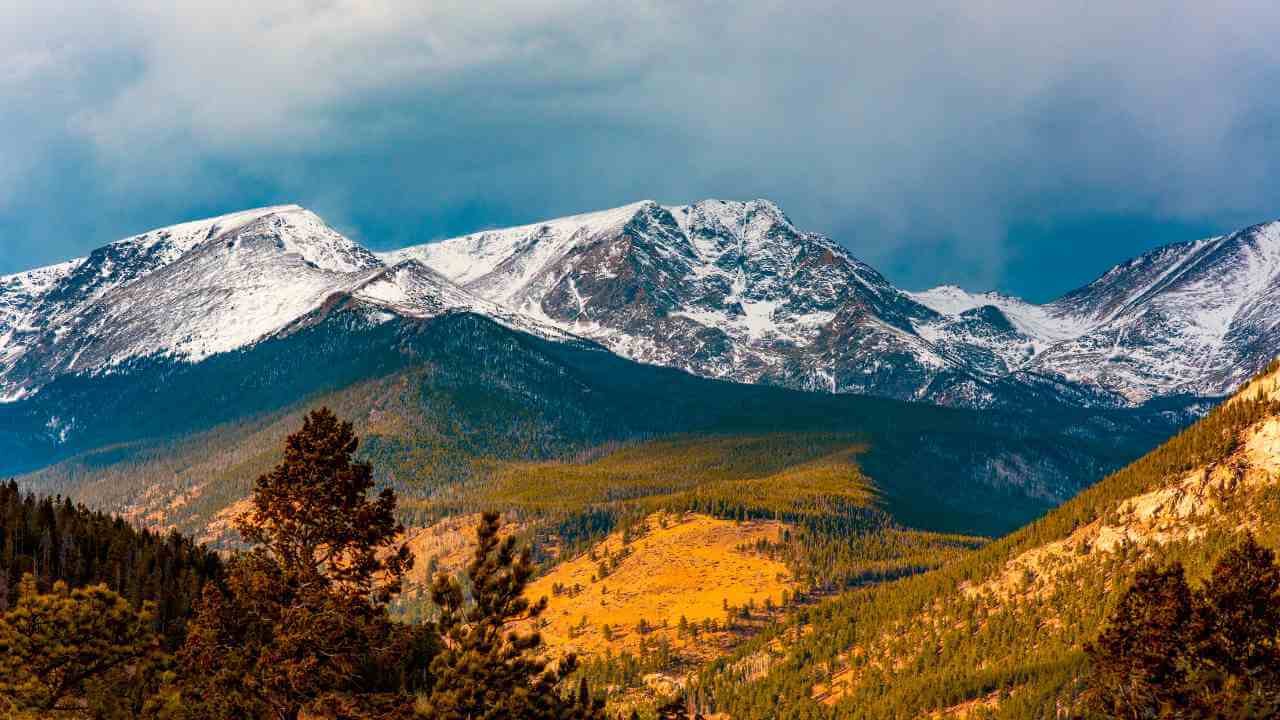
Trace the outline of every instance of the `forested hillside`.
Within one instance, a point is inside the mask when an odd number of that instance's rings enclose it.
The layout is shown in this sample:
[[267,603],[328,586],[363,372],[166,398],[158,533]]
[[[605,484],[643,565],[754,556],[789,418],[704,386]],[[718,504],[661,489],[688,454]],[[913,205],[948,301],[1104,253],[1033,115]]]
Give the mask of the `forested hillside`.
[[735,656],[713,664],[690,694],[704,709],[725,712],[735,718],[909,718],[962,709],[972,717],[1055,719],[1078,708],[1086,677],[1084,644],[1094,639],[1139,566],[1151,561],[1183,563],[1193,581],[1205,575],[1216,560],[1248,530],[1271,548],[1280,542],[1280,377],[1280,365],[1273,363],[1266,373],[1204,419],[1155,450],[1029,526],[939,570],[849,593],[794,617],[791,622],[745,645]]
[[[923,479],[882,484],[864,470],[878,438],[890,445],[896,436],[872,421],[863,432],[752,433],[749,411],[736,434],[611,440],[552,459],[526,448],[527,461],[471,456],[455,480],[440,482],[399,508],[393,502],[378,510],[379,545],[388,548],[413,533],[390,524],[428,525],[498,508],[506,511],[505,531],[492,515],[490,533],[530,547],[524,577],[546,573],[527,599],[550,590],[551,603],[538,623],[552,640],[550,658],[578,650],[587,656],[576,677],[607,691],[613,711],[650,717],[668,700],[736,718],[809,717],[906,718],[961,709],[973,716],[1049,718],[1079,704],[1087,674],[1083,644],[1095,638],[1139,562],[1180,560],[1196,579],[1248,528],[1268,545],[1280,538],[1272,519],[1280,509],[1280,365],[1169,442],[1034,523],[997,542],[927,531],[898,517],[890,490],[922,486]],[[173,533],[167,539],[63,502],[22,497],[13,484],[6,491],[15,554],[7,574],[29,571],[45,588],[61,576],[76,585],[104,580],[134,602],[159,601],[157,616],[139,615],[178,646],[201,581],[222,574],[215,558]],[[211,536],[263,544],[263,533],[263,488],[282,481],[276,428],[301,419],[289,412],[212,432],[197,454],[147,459],[157,475],[183,467],[197,479],[220,467],[225,479],[135,507],[134,519],[163,525],[174,511],[226,493]],[[361,423],[370,428],[438,428],[417,423],[415,399],[430,376],[417,368],[329,395],[355,409],[376,408]],[[412,579],[404,566],[395,572],[410,584],[370,596],[402,620],[443,621],[466,606],[461,597]],[[888,403],[912,432],[937,431],[938,415]],[[217,586],[248,604],[231,615],[261,612],[248,575]],[[398,688],[369,685],[380,698],[422,694],[432,681],[403,675]],[[375,431],[359,458],[394,457],[393,471],[406,467],[394,446]],[[395,477],[382,465],[354,465],[365,488]],[[426,576],[475,572],[426,554]],[[990,438],[1002,425],[994,422],[940,437]],[[218,626],[225,643],[256,642],[233,626]],[[202,704],[224,691],[196,684],[187,690]],[[252,437],[226,465],[216,449]],[[703,414],[744,412],[741,405],[706,405]],[[145,468],[132,448],[122,448],[131,458],[118,468]],[[91,537],[114,532],[105,554]],[[400,654],[369,662],[419,662]],[[286,462],[304,457],[289,439]],[[142,693],[168,692],[152,678]],[[346,682],[344,692],[363,694],[363,685]],[[169,592],[173,574],[187,594]],[[84,488],[107,491],[102,476]],[[664,593],[683,583],[688,589],[668,599]],[[733,577],[716,580],[721,569],[738,568]],[[397,562],[383,552],[360,557]],[[216,683],[241,682],[224,672]]]
[[[604,720],[604,704],[583,681],[569,685],[578,665],[571,655],[549,664],[539,635],[512,631],[512,624],[537,618],[546,605],[522,597],[534,571],[528,548],[517,548],[515,538],[499,538],[499,517],[488,513],[478,522],[472,559],[462,577],[436,576],[430,594],[439,613],[433,623],[411,624],[395,621],[387,611],[415,557],[400,541],[405,529],[396,522],[396,495],[389,489],[375,491],[371,466],[352,457],[360,442],[349,425],[323,409],[310,413],[284,444],[284,460],[254,481],[251,499],[233,521],[248,548],[230,554],[224,566],[197,549],[191,554],[210,563],[193,565],[182,557],[151,552],[152,536],[64,503],[19,496],[13,484],[2,490],[7,513],[5,567],[23,571],[13,603],[0,609],[0,716],[14,720],[144,718],[152,720],[240,720],[244,718],[322,718],[329,720],[451,720],[482,715],[551,720]],[[94,573],[95,567],[113,571],[126,592],[139,596],[160,586],[158,596],[132,604]],[[91,552],[98,541],[127,551],[135,566]],[[23,532],[44,529],[40,552],[24,556]],[[154,583],[156,554],[167,576]],[[191,544],[174,534],[168,545],[189,549]],[[184,591],[186,603],[176,606],[171,598]]]
[[[364,451],[382,482],[416,501],[488,473],[492,460],[571,461],[583,453],[668,435],[844,434],[865,446],[857,462],[877,488],[880,506],[907,526],[940,531],[991,534],[1007,531],[1073,495],[1088,481],[1138,455],[1188,418],[1188,406],[1093,411],[1038,405],[1019,413],[960,410],[860,397],[805,393],[701,379],[673,370],[636,364],[587,345],[545,342],[473,315],[454,314],[423,321],[397,321],[364,328],[338,305],[286,337],[190,366],[148,360],[125,373],[90,380],[67,376],[42,390],[40,402],[77,428],[61,452],[78,451],[71,459],[28,477],[29,484],[156,524],[198,533],[247,491],[244,479],[272,464],[274,447],[306,408],[324,403],[353,418],[367,439]],[[0,407],[0,433],[21,431],[28,419],[21,403]]]
[[[1094,478],[1136,456],[1186,419],[1193,406],[1172,404],[1140,410],[1087,410],[1035,404],[1020,412],[978,411],[720,382],[628,361],[585,344],[547,342],[466,313],[365,326],[338,305],[281,338],[195,365],[145,364],[100,383],[64,377],[42,390],[43,402],[78,410],[74,436],[87,449],[22,481],[43,492],[61,493],[149,527],[178,530],[230,548],[242,543],[234,523],[259,476],[279,463],[281,444],[312,406],[326,405],[353,421],[377,484],[398,493],[397,518],[414,534],[485,511],[501,511],[543,572],[598,554],[583,590],[556,596],[558,613],[607,592],[606,571],[639,572],[652,557],[624,555],[608,538],[652,537],[656,553],[663,547],[657,516],[690,517],[692,523],[774,522],[787,528],[780,536],[746,538],[734,552],[754,569],[785,567],[787,598],[776,595],[768,611],[723,602],[713,618],[680,599],[660,618],[634,618],[668,626],[645,641],[647,651],[668,635],[674,650],[655,666],[641,650],[603,637],[627,637],[615,620],[587,620],[595,645],[583,671],[595,686],[639,688],[652,670],[686,675],[707,658],[681,651],[700,633],[721,638],[719,652],[729,651],[782,619],[824,612],[826,598],[852,588],[874,587],[952,563],[977,546],[1058,504]],[[402,618],[438,618],[440,609],[424,579],[393,606]],[[637,697],[633,707],[649,713],[671,688]],[[428,569],[462,570],[429,553],[420,559]],[[679,619],[690,614],[704,618],[696,630],[681,631]],[[2,421],[20,422],[13,405]]]
[[0,485],[0,612],[15,606],[22,577],[29,573],[44,591],[60,580],[77,587],[102,583],[129,600],[135,608],[146,602],[156,603],[155,628],[172,647],[182,640],[187,620],[206,583],[221,577],[221,562],[216,555],[177,533],[159,533],[137,528],[121,518],[90,510],[63,497],[39,497],[21,492],[14,481]]

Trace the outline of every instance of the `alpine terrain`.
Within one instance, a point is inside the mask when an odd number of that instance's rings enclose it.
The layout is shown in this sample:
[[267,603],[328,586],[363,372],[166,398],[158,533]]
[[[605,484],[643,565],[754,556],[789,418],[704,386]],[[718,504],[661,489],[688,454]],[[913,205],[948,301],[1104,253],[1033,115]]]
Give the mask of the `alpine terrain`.
[[501,309],[471,295],[414,260],[388,264],[327,226],[318,216],[295,205],[252,210],[155,230],[108,245],[85,258],[0,278],[0,400],[11,402],[26,397],[60,375],[112,373],[141,358],[164,357],[194,363],[214,355],[234,351],[279,332],[338,297],[347,297],[362,306],[371,321],[397,316],[430,317],[454,308],[473,309],[495,318],[508,318]]
[[859,393],[974,407],[1052,399],[1085,405],[1139,405],[1154,398],[1181,395],[1222,397],[1265,364],[1280,347],[1280,318],[1267,311],[1280,295],[1280,223],[1263,224],[1220,237],[1164,247],[1117,266],[1092,283],[1044,306],[995,293],[972,294],[951,286],[918,293],[903,292],[830,238],[800,230],[770,201],[732,202],[708,200],[672,208],[649,202],[515,228],[483,232],[386,254],[387,261],[419,260],[472,293],[540,321],[595,340],[626,357],[714,377],[822,391]]
[[[477,458],[552,459],[607,443],[685,432],[850,432],[873,441],[861,461],[899,517],[923,527],[966,532],[1002,531],[1072,496],[1091,478],[1132,458],[1196,415],[1277,349],[1276,320],[1262,311],[1276,291],[1279,236],[1273,225],[1161,250],[1117,267],[1089,286],[1046,306],[948,288],[905,293],[829,238],[801,231],[773,203],[707,201],[676,208],[650,202],[513,229],[492,231],[380,255],[370,252],[297,205],[261,208],[151,231],[108,245],[83,258],[0,279],[0,471],[32,470],[80,456],[45,486],[75,493],[111,487],[105,505],[139,512],[139,493],[167,495],[153,485],[100,484],[105,471],[169,443],[219,433],[231,453],[254,427],[285,428],[285,419],[316,398],[346,404],[371,427],[389,427],[368,383],[418,390],[402,396],[399,424],[381,444],[384,474],[417,493],[475,476]],[[183,502],[184,526],[196,529],[243,491],[213,493],[201,503]],[[957,417],[935,408],[858,400],[864,394],[968,408]],[[165,476],[178,497],[189,491],[181,472]],[[978,486],[1002,499],[961,498]],[[724,382],[701,381],[657,366],[666,366]],[[403,435],[407,416],[417,418],[417,435]],[[438,448],[425,463],[422,444]]]

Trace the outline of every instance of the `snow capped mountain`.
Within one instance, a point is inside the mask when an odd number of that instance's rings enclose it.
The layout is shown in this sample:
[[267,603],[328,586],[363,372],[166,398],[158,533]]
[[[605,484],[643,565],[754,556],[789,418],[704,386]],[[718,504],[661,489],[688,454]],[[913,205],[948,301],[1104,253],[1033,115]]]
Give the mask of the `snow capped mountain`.
[[384,261],[418,259],[469,291],[516,312],[597,341],[626,357],[708,376],[817,390],[864,393],[969,406],[984,406],[1048,396],[1078,404],[1129,405],[1172,394],[1223,395],[1280,351],[1279,317],[1265,312],[1280,291],[1280,224],[1257,226],[1228,236],[1166,247],[1117,266],[1093,283],[1043,306],[997,293],[977,294],[946,286],[919,293],[903,292],[827,237],[799,230],[771,201],[707,201],[667,208],[651,201],[526,226],[484,232],[385,254]]
[[1003,315],[1018,330],[1001,345],[993,342],[993,350],[1004,350],[1005,368],[1012,372],[1029,371],[1115,394],[1132,404],[1167,395],[1218,396],[1226,394],[1280,353],[1280,315],[1271,310],[1280,298],[1280,223],[1267,223],[1222,236],[1162,247],[1116,266],[1090,284],[1043,306],[992,293],[971,294],[954,287],[937,288],[912,296],[946,316],[944,322],[920,328],[923,334],[942,334],[960,318],[985,306]]
[[1133,406],[1159,396],[1222,396],[1280,352],[1280,243],[1280,223],[1255,226],[1229,235],[1161,248],[1117,266],[1089,285],[1042,306],[997,293],[974,294],[949,285],[916,293],[902,291],[831,239],[799,229],[774,203],[709,200],[668,208],[651,201],[519,227],[489,231],[377,255],[330,229],[317,215],[294,205],[256,209],[159,229],[107,245],[84,258],[0,278],[0,403],[21,400],[60,375],[117,372],[137,358],[162,358],[191,363],[249,346],[314,321],[339,306],[356,309],[367,324],[467,310],[514,328],[554,339],[589,338],[627,358],[716,378],[830,392],[857,393],[972,407],[1018,405],[1045,399],[1087,406]]
[[457,308],[475,309],[501,318],[503,310],[472,296],[422,264],[410,260],[391,266],[329,227],[313,213],[296,206],[277,206],[247,211],[155,230],[108,245],[81,259],[0,278],[0,399],[11,402],[30,394],[59,374],[104,372],[136,358],[160,356],[190,362],[242,348],[283,329],[336,298],[349,297],[367,309],[371,322],[392,315],[426,317]]
[[885,278],[824,236],[800,231],[775,204],[767,201],[733,202],[710,200],[686,206],[664,208],[651,200],[611,210],[515,228],[480,233],[383,255],[387,261],[416,258],[475,294],[578,335],[588,337],[631,359],[681,368],[699,374],[748,382],[766,382],[810,389],[917,397],[947,361],[913,330],[913,324],[937,314],[892,286]]
[[1035,359],[1035,367],[1049,369],[1073,381],[1109,388],[1136,403],[1158,394],[1223,395],[1259,370],[1280,350],[1280,227],[1280,221],[1253,226],[1228,235],[1160,248],[1117,266],[1090,285],[1069,294],[1047,306],[1054,315],[1088,325],[1088,329],[1072,339],[1055,344]]

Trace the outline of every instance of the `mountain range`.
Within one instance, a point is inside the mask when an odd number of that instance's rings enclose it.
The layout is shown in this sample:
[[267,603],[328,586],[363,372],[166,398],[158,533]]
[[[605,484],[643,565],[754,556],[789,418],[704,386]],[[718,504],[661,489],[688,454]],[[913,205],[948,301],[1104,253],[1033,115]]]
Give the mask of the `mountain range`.
[[1117,266],[1084,287],[1042,306],[994,292],[974,294],[949,285],[922,292],[904,292],[830,238],[801,230],[771,201],[707,201],[671,208],[650,202],[376,254],[337,233],[313,213],[293,205],[262,208],[150,231],[103,247],[88,257],[0,278],[0,399],[7,403],[29,396],[59,376],[114,373],[146,357],[194,363],[290,332],[299,322],[340,298],[356,303],[371,322],[460,311],[479,313],[517,330],[566,341],[590,340],[623,357],[709,377],[814,391],[863,394],[965,407],[1024,406],[1033,398],[1087,407],[1137,406],[1158,397],[1220,397],[1262,367],[1280,348],[1280,318],[1266,311],[1280,296],[1280,223],[1257,225],[1224,236],[1162,247]]
[[[307,411],[321,404],[352,420],[378,484],[397,491],[400,520],[427,546],[478,511],[499,508],[535,549],[557,600],[555,632],[597,650],[592,679],[628,676],[627,697],[648,687],[650,674],[617,674],[628,642],[644,657],[639,620],[658,618],[678,650],[722,641],[700,666],[674,664],[701,709],[739,717],[932,716],[1053,717],[1079,702],[1084,642],[1095,636],[1138,561],[1173,558],[1200,572],[1246,528],[1275,540],[1277,365],[1199,421],[1228,382],[1275,352],[1275,324],[1264,310],[1276,287],[1277,227],[1268,225],[1151,252],[1046,305],[948,287],[913,293],[900,290],[828,238],[798,231],[773,204],[709,201],[678,209],[651,203],[384,253],[371,253],[298,206],[265,208],[154,231],[104,247],[83,259],[0,279],[0,472],[23,472],[23,486],[75,499],[152,529],[181,531],[226,548],[239,542],[229,522]],[[682,641],[679,618],[694,611],[701,627],[728,612],[742,622]],[[701,601],[666,589],[682,568]],[[768,581],[804,596],[755,597]],[[744,569],[731,591],[711,567]],[[450,558],[424,548],[427,569]]]
[[974,294],[949,285],[918,293],[905,292],[829,238],[801,230],[773,203],[709,201],[669,208],[652,202],[516,228],[484,232],[385,254],[385,261],[417,259],[470,292],[545,323],[600,342],[621,355],[707,376],[822,391],[860,393],[973,407],[1025,402],[1028,393],[1085,405],[1138,405],[1158,396],[1223,396],[1267,363],[1280,347],[1280,319],[1266,311],[1280,296],[1280,224],[1257,225],[1225,236],[1164,247],[1112,268],[1099,279],[1048,304],[1037,305],[997,293]]

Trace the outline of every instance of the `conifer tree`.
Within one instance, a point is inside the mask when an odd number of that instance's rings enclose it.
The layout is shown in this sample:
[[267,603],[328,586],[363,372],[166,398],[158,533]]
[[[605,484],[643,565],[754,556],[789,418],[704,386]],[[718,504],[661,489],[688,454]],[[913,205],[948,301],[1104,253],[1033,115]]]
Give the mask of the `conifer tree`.
[[101,717],[109,710],[127,717],[142,709],[133,689],[146,683],[144,677],[160,654],[160,641],[151,628],[155,608],[149,603],[138,612],[123,597],[101,585],[72,590],[59,580],[48,594],[39,593],[34,576],[26,574],[21,582],[17,604],[0,618],[0,713],[7,718],[78,718]]
[[1122,598],[1107,627],[1096,642],[1085,648],[1093,663],[1092,691],[1089,699],[1090,707],[1105,717],[1126,718],[1161,718],[1171,708],[1189,706],[1189,693],[1184,654],[1190,642],[1189,630],[1193,615],[1192,596],[1181,565],[1176,564],[1164,570],[1150,565],[1138,571],[1134,584]]
[[59,579],[72,588],[103,584],[128,599],[137,610],[145,600],[154,602],[155,628],[169,651],[181,646],[187,618],[206,581],[221,575],[221,563],[215,554],[175,532],[161,534],[133,526],[119,518],[76,505],[66,498],[42,497],[22,493],[14,481],[0,483],[0,612],[14,606],[21,577],[28,572],[36,576],[38,588],[47,592]]
[[1132,588],[1126,593],[1098,641],[1086,647],[1093,666],[1087,705],[1095,714],[1109,718],[1209,718],[1250,720],[1280,715],[1280,569],[1271,550],[1261,547],[1251,535],[1221,556],[1204,586],[1193,594],[1188,588],[1180,564],[1161,571],[1153,566],[1141,569]]
[[564,683],[578,666],[573,655],[563,658],[554,669],[540,655],[544,644],[538,632],[521,633],[510,626],[537,618],[546,607],[546,598],[531,603],[523,594],[535,570],[528,550],[517,553],[515,537],[499,540],[499,515],[486,512],[477,531],[477,548],[467,572],[474,595],[468,604],[459,581],[442,574],[436,577],[432,590],[433,601],[442,611],[440,627],[444,647],[431,663],[432,690],[420,707],[420,716],[434,720],[480,720],[514,718],[533,720],[603,719],[603,702],[592,700],[584,683],[576,695],[562,696]]
[[1280,570],[1273,552],[1259,545],[1250,533],[1240,544],[1223,554],[1203,588],[1196,594],[1194,664],[1195,689],[1200,695],[1199,706],[1213,709],[1224,717],[1275,717],[1280,715]]
[[262,546],[290,579],[302,586],[362,595],[381,603],[399,591],[403,575],[413,564],[407,546],[389,553],[404,528],[395,520],[396,497],[391,489],[383,489],[373,501],[367,497],[374,485],[371,464],[352,460],[360,444],[350,422],[342,422],[325,407],[308,415],[301,430],[286,439],[284,461],[255,482],[251,510],[237,518],[236,527],[247,542]]
[[391,621],[386,608],[412,561],[406,548],[391,550],[403,528],[394,520],[395,495],[386,489],[374,500],[367,498],[373,484],[370,466],[352,460],[359,444],[350,425],[323,408],[308,415],[301,431],[288,438],[283,462],[255,483],[252,509],[237,520],[241,534],[257,546],[230,560],[225,589],[208,588],[179,657],[185,679],[183,700],[194,718],[268,717],[292,720],[305,710],[314,715],[348,718],[392,718],[410,715],[413,691],[426,687],[425,667],[434,649],[434,628],[402,626]]

